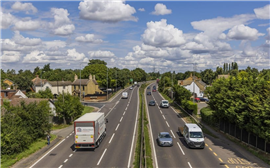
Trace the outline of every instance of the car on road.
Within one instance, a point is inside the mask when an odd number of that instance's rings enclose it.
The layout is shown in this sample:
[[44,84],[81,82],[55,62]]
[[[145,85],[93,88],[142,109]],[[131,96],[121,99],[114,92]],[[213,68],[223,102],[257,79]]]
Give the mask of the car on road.
[[160,132],[158,135],[157,141],[159,146],[173,146],[173,140],[171,136],[168,132]]
[[201,100],[199,101],[205,102],[209,102],[209,99],[202,97],[197,97]]
[[155,101],[154,100],[150,100],[149,102],[149,106],[155,106]]
[[169,108],[169,101],[167,100],[161,100],[160,103],[160,107],[165,108]]
[[152,92],[156,92],[156,89],[153,88]]
[[128,88],[131,90],[134,88],[132,87]]
[[147,89],[150,89],[150,87],[147,87]]
[[151,92],[147,92],[147,95],[151,95]]

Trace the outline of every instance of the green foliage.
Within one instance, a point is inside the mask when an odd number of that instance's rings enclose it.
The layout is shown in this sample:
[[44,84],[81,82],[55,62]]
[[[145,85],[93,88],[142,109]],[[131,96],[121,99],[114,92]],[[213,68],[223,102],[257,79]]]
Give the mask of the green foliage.
[[191,95],[191,92],[182,86],[178,85],[174,85],[174,88],[173,89],[175,93],[175,100],[178,104],[182,106],[185,105],[185,102],[190,99]]
[[217,123],[217,121],[213,115],[214,111],[212,110],[208,107],[205,107],[201,109],[201,112],[200,110],[202,120],[206,123],[213,126]]
[[184,107],[185,109],[189,109],[188,110],[193,112],[193,114],[197,115],[197,111],[198,109],[197,104],[191,101],[186,101],[185,105],[186,104]]
[[80,101],[79,97],[76,97],[71,95],[67,93],[64,93],[59,95],[56,102],[55,101],[56,112],[59,117],[59,118],[63,118],[64,122],[65,125],[67,120],[71,122],[81,116],[82,113],[84,109],[84,107],[80,102]]
[[107,63],[105,61],[97,59],[92,59],[91,61],[90,59],[88,65],[101,64],[105,65],[106,67]]
[[42,98],[53,99],[54,97],[50,89],[48,88],[44,89],[46,90],[39,90],[39,92],[38,93],[34,93],[30,92],[27,96],[30,98]]

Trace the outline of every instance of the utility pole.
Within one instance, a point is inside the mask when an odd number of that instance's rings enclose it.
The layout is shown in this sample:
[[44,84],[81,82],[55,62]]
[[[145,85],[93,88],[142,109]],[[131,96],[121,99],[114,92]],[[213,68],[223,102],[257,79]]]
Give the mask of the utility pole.
[[106,89],[107,93],[107,101],[108,99],[108,66],[107,69],[107,91]]

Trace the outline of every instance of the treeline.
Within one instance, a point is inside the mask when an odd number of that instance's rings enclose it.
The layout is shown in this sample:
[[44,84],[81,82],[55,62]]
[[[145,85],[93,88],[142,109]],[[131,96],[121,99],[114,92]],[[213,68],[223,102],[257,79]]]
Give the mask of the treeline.
[[50,64],[46,64],[43,68],[36,67],[33,72],[30,70],[19,70],[17,74],[13,68],[12,70],[8,69],[6,72],[1,69],[1,87],[5,88],[9,87],[2,81],[8,79],[12,81],[17,85],[18,89],[29,91],[31,86],[33,85],[31,80],[35,78],[37,75],[41,78],[50,81],[74,81],[75,74],[80,78],[85,79],[89,78],[90,74],[94,75],[100,87],[107,87],[107,73],[108,75],[108,88],[117,87],[124,87],[126,84],[131,83],[131,78],[134,81],[144,81],[152,79],[145,71],[140,68],[137,68],[133,70],[126,69],[119,69],[115,67],[113,68],[108,68],[106,62],[98,59],[89,60],[88,64],[80,70],[81,69],[74,69],[76,70],[68,69],[64,70],[60,69],[54,69],[54,70],[50,68]]
[[239,72],[236,76],[231,76],[227,79],[223,78],[215,80],[212,84],[212,87],[208,87],[206,90],[206,93],[210,99],[209,106],[212,110],[212,116],[208,116],[214,119],[211,121],[217,122],[220,120],[227,121],[238,126],[243,129],[247,130],[247,131],[267,140],[269,143],[270,139],[270,70],[263,70],[257,76],[249,67],[247,70]]

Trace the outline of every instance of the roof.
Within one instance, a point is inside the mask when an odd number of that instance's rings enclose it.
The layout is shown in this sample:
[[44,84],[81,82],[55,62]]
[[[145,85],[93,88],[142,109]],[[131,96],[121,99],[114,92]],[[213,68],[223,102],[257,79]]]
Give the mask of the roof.
[[[90,80],[88,79],[76,79],[73,83],[72,81],[72,85],[87,85]],[[98,85],[97,81],[92,79],[92,81],[96,84],[94,85]],[[81,81],[81,82],[80,83],[80,81]]]
[[48,81],[46,82],[53,86],[67,86],[72,84],[72,82],[70,81]]
[[42,85],[48,80],[39,78],[38,74],[37,77],[33,79],[32,80],[33,84],[36,86],[40,86],[41,84],[42,81]]
[[82,116],[76,120],[75,121],[75,122],[80,121],[95,121],[101,117],[102,116],[104,116],[104,113],[100,112],[93,112],[91,113],[87,113]]
[[184,80],[180,80],[178,83],[183,86],[191,85],[194,79],[195,84],[199,87],[201,91],[204,91],[206,86],[207,86],[201,79],[195,76],[192,76],[188,77],[188,78]]
[[42,101],[50,101],[49,99],[35,98],[14,98],[10,101],[10,105],[15,106],[20,106],[21,101],[23,101],[27,104],[34,103],[34,102],[38,103]]
[[198,131],[202,132],[201,128],[196,124],[190,123],[186,123],[188,124],[185,124],[189,129],[190,132],[194,131]]

